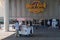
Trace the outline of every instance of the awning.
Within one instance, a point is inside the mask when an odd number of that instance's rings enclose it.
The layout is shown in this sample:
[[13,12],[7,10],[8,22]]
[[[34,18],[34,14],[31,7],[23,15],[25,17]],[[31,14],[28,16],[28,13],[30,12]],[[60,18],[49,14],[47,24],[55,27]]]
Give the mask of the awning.
[[30,18],[17,18],[18,21],[24,21],[31,20],[32,21],[34,19]]

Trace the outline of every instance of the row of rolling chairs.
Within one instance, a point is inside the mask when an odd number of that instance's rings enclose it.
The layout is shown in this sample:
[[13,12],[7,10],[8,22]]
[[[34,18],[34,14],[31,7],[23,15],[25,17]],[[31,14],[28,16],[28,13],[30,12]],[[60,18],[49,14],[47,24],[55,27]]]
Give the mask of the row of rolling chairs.
[[[33,24],[37,24],[45,26],[52,26],[53,19],[51,19],[49,20],[45,19],[47,20],[41,20],[41,22],[35,20],[31,21],[22,21],[22,24],[25,25],[25,23],[28,24],[30,24],[31,27]],[[56,20],[57,23],[56,26],[60,26],[60,20],[59,19],[54,19],[55,20]],[[48,21],[50,22],[50,25],[48,25]]]
[[[47,20],[48,19],[44,20],[41,20],[41,22],[38,21],[38,23],[35,19],[34,22],[34,24],[39,24],[45,26],[52,26],[52,22],[56,21],[57,22],[56,26],[60,26],[60,20],[58,19],[53,19]],[[51,24],[48,24],[48,20],[50,23]]]

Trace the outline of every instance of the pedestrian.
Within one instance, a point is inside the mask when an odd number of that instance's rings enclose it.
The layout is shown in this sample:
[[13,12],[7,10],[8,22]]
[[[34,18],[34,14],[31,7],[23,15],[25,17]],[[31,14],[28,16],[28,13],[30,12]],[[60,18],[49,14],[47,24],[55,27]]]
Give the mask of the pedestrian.
[[50,25],[50,21],[48,19],[47,24],[49,28]]
[[52,22],[52,27],[54,28],[58,27],[57,26],[56,27],[57,23],[56,19],[53,19]]
[[16,33],[16,37],[20,36],[19,35],[19,23],[20,22],[16,21],[15,26]]

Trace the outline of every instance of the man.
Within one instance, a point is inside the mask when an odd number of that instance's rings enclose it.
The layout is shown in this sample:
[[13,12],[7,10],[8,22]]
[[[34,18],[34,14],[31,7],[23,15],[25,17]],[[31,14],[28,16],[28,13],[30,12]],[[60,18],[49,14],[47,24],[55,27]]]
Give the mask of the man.
[[16,33],[16,37],[20,36],[19,35],[19,22],[17,20],[15,24]]

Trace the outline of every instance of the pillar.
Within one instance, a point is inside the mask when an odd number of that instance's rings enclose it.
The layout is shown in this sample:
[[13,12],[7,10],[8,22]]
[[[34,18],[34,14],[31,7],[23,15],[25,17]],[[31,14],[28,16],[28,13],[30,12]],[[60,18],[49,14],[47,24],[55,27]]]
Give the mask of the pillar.
[[17,0],[17,17],[21,17],[21,12],[20,14],[21,10],[20,12],[21,8],[20,10],[21,6],[20,8],[21,3],[20,5],[20,0]]
[[9,0],[4,0],[5,7],[4,10],[4,31],[9,31]]
[[16,18],[16,13],[17,15],[16,8],[16,0],[11,0],[12,12],[12,18]]
[[25,14],[25,0],[22,0],[22,17],[26,17],[24,16],[28,14]]

